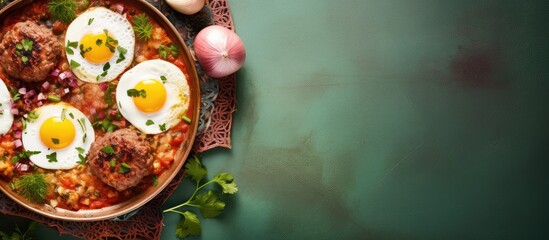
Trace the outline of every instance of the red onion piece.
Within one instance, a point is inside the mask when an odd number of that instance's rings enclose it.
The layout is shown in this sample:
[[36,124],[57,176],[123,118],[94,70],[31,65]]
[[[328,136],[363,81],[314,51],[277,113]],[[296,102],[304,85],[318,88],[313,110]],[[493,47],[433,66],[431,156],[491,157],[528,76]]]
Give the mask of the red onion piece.
[[17,139],[13,141],[15,148],[18,148],[22,146],[22,141],[19,139]]
[[26,88],[20,88],[18,91],[18,93],[23,95],[26,94],[27,90],[26,92]]
[[59,69],[55,69],[49,74],[54,77],[58,77],[61,72]]
[[38,102],[39,101],[46,100],[47,99],[45,95],[43,93],[39,93],[37,97]]
[[17,115],[19,114],[19,110],[17,108],[13,108],[10,110],[11,114],[16,115]]
[[22,135],[22,131],[15,131],[14,134],[14,138],[19,139],[21,139]]
[[77,81],[73,79],[73,81],[72,79],[69,83],[69,87],[74,88],[78,87],[78,82]]
[[108,84],[105,82],[103,82],[99,84],[99,86],[102,91],[106,91],[108,88]]
[[207,75],[215,78],[219,78],[227,76],[239,70],[242,66],[245,60],[246,52],[242,41],[238,35],[225,27],[213,25],[205,28],[199,32],[194,42],[195,52],[199,62]]
[[42,88],[45,90],[48,90],[51,84],[47,81],[46,81],[42,84]]

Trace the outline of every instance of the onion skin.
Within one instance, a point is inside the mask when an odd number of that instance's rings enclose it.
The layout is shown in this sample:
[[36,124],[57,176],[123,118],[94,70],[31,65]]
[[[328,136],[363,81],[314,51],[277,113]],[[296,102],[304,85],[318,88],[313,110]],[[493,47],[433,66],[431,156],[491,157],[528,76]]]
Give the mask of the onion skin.
[[237,34],[225,27],[213,25],[214,26],[209,26],[200,31],[196,37],[194,44],[194,49],[199,62],[207,75],[216,78],[222,78],[234,73],[242,67],[246,57],[246,53],[243,42]]
[[196,13],[200,11],[204,6],[205,5],[204,0],[166,0],[167,3],[175,10],[183,14],[187,15],[191,15]]

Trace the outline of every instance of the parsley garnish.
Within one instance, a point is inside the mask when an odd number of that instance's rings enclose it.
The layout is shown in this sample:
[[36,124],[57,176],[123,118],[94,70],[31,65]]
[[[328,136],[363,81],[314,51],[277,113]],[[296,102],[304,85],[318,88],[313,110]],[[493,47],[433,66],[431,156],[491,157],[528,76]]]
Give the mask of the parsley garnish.
[[71,59],[70,64],[71,69],[74,69],[82,65],[79,64],[79,63]]
[[72,43],[69,39],[67,42],[67,46],[65,48],[67,53],[71,55],[75,54],[74,53],[73,48],[77,49],[76,48],[78,47],[78,43],[77,41],[73,42]]
[[94,20],[94,18],[90,18],[88,21],[88,25],[92,25],[91,24]]
[[154,125],[154,121],[150,120],[147,120],[146,122],[146,126]]
[[24,38],[21,42],[16,44],[16,55],[20,56],[21,58],[22,63],[26,63],[29,61],[28,54],[29,56],[32,51],[33,43],[32,39]]
[[58,145],[60,142],[60,140],[56,138],[51,138],[52,141],[54,145]]
[[150,20],[146,14],[142,13],[135,16],[134,17],[132,21],[133,25],[133,29],[138,37],[144,40],[148,40],[151,38],[151,34],[153,29],[152,23],[151,25]]
[[96,41],[96,45],[99,46],[101,46],[103,42],[102,39],[97,39]]
[[130,165],[124,162],[122,162],[119,169],[119,173],[123,173],[122,174],[129,172],[131,169]]
[[164,123],[165,124],[160,124],[159,127],[162,132],[166,131],[166,124]]
[[184,115],[182,118],[182,120],[189,124],[191,123],[191,119]]
[[127,49],[124,48],[120,46],[117,47],[117,48],[119,52],[119,56],[116,62],[117,63],[119,63],[126,59],[125,56],[126,52],[127,54]]
[[164,85],[167,81],[167,78],[166,77],[162,75],[163,76],[160,76],[161,81],[162,79],[162,81]]
[[[191,156],[185,165],[185,170],[186,176],[196,183],[196,186],[194,192],[186,202],[177,206],[164,210],[164,212],[171,212],[180,214],[184,217],[182,219],[178,224],[176,230],[176,236],[180,238],[184,238],[188,236],[198,236],[201,232],[201,224],[196,214],[191,211],[182,212],[176,209],[184,207],[195,207],[199,209],[204,218],[212,218],[221,214],[225,207],[225,202],[220,198],[220,194],[235,194],[238,190],[237,186],[232,175],[229,173],[222,173],[216,174],[212,180],[202,184],[201,183],[207,174],[207,170],[200,162],[199,158],[196,156]],[[206,186],[215,183],[222,187],[221,193],[213,190],[208,190],[207,192],[197,193]]]
[[50,0],[47,6],[48,12],[50,12],[54,19],[57,19],[65,23],[70,23],[75,18],[76,14],[76,2],[73,0]]
[[43,203],[47,195],[48,191],[48,184],[45,178],[44,174],[31,173],[33,174],[26,174],[22,175],[15,181],[14,186],[15,190],[20,194],[27,199],[32,202],[39,203]]
[[108,145],[104,147],[103,146],[102,151],[105,153],[110,156],[113,155],[115,155],[115,152],[112,146],[110,145]]
[[53,153],[46,155],[46,157],[50,163],[53,162],[58,162],[57,157],[57,152],[53,152]]
[[128,89],[127,91],[127,95],[130,97],[139,97],[146,98],[147,96],[146,91],[143,89],[139,90],[133,89]]
[[176,45],[173,45],[173,44],[168,47],[163,45],[160,45],[158,52],[161,58],[166,59],[171,55],[176,58],[179,54],[179,50]]
[[106,41],[105,46],[107,46],[111,52],[115,53],[115,48],[118,43],[118,41],[109,36],[108,31],[109,30],[105,29],[103,30],[106,35],[107,40]]
[[27,150],[22,152],[21,152],[11,158],[11,162],[14,164],[18,162],[19,160],[23,159],[27,159],[34,155],[42,153],[39,151],[31,151]]
[[84,49],[84,48],[83,44],[80,44],[79,47],[80,51],[80,55],[84,58],[85,53],[90,52],[92,49],[92,47],[88,47]]

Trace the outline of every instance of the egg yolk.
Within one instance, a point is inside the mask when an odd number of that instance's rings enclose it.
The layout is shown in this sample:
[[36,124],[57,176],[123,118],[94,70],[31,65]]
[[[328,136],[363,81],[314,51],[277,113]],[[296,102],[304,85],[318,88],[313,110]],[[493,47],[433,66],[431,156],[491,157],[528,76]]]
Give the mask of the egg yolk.
[[152,79],[144,80],[139,82],[134,88],[139,91],[144,90],[146,97],[133,97],[134,104],[140,111],[148,113],[156,112],[162,108],[166,102],[167,94],[166,90],[162,82],[158,80]]
[[63,119],[60,117],[51,117],[42,124],[40,128],[40,138],[44,145],[51,149],[61,149],[66,147],[72,143],[75,137],[76,133],[74,125],[67,119]]
[[117,42],[105,29],[104,31],[97,31],[85,34],[81,39],[79,47],[79,50],[86,60],[92,63],[101,64],[106,62],[114,55],[114,50],[117,46]]

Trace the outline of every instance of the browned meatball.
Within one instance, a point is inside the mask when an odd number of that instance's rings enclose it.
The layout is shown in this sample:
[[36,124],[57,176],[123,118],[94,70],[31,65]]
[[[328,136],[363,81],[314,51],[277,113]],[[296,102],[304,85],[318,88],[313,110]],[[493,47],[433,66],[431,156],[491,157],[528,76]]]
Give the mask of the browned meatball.
[[152,164],[153,158],[152,149],[149,143],[145,140],[145,135],[135,130],[129,129],[121,129],[98,138],[91,146],[87,159],[87,163],[92,173],[105,183],[119,191],[125,190],[138,184],[142,178],[152,173]]
[[6,32],[0,44],[0,64],[6,73],[12,77],[29,82],[44,80],[57,64],[62,48],[56,36],[47,27],[39,25],[31,21],[16,23],[13,28]]

